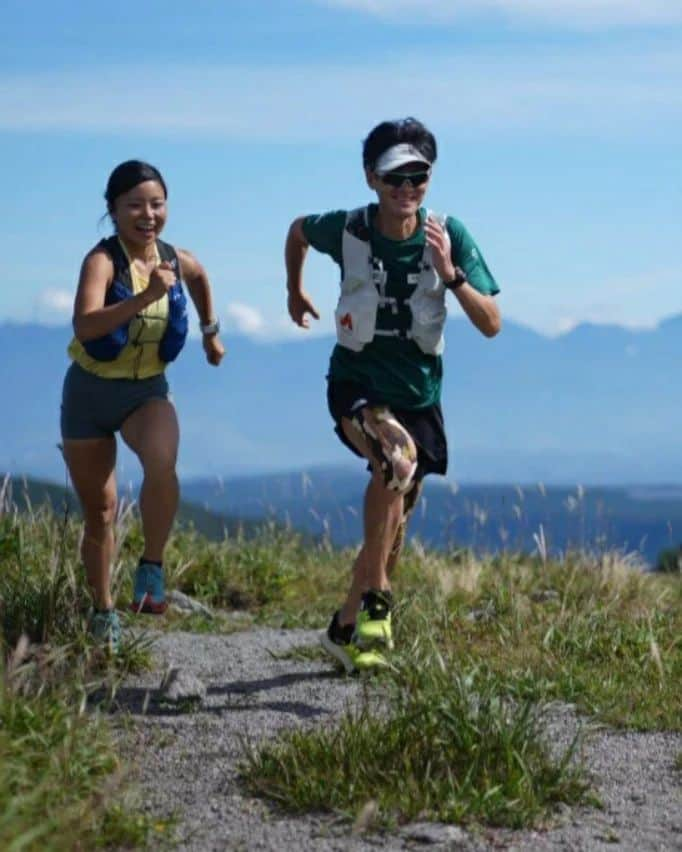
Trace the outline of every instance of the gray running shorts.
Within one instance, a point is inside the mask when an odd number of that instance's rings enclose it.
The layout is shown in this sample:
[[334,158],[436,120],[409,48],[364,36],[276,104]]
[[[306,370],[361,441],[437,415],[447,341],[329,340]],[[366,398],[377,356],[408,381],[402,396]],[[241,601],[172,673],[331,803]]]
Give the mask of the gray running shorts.
[[119,430],[126,419],[137,409],[151,399],[170,399],[169,389],[165,374],[139,380],[102,378],[86,371],[74,361],[67,371],[64,381],[61,408],[61,433],[63,439],[72,440],[111,437]]

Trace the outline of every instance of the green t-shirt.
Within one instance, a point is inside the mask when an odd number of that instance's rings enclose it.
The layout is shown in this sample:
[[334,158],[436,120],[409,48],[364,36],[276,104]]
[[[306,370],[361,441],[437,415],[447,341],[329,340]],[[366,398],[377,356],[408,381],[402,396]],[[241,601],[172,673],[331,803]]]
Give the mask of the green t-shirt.
[[[413,340],[398,337],[376,336],[361,351],[356,352],[337,344],[332,353],[329,374],[331,380],[357,382],[377,400],[398,409],[419,409],[440,402],[442,380],[442,357],[425,354]],[[409,328],[411,323],[410,309],[404,303],[415,290],[416,284],[408,284],[408,275],[418,273],[425,244],[423,222],[427,211],[423,208],[419,210],[420,226],[410,238],[397,241],[386,238],[373,227],[378,205],[372,204],[369,208],[370,238],[373,256],[381,259],[387,275],[386,296],[396,299],[400,307],[398,315],[391,314],[391,307],[378,307],[376,328]],[[499,289],[477,246],[461,222],[447,216],[446,225],[451,241],[453,263],[464,270],[470,284],[483,294],[496,295]],[[339,266],[343,278],[342,237],[348,212],[341,210],[306,217],[303,222],[303,232],[306,239],[316,250],[329,255]]]

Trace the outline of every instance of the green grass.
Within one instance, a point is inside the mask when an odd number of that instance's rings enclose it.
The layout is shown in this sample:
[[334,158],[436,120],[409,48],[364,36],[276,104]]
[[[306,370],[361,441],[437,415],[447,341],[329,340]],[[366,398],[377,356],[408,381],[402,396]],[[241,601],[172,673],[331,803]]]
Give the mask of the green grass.
[[[680,730],[679,684],[682,680],[682,584],[678,578],[642,574],[615,557],[589,559],[577,555],[560,564],[535,564],[529,559],[511,558],[451,565],[430,564],[431,576],[441,588],[439,593],[420,592],[405,605],[399,627],[407,636],[419,628],[419,619],[427,618],[436,629],[439,643],[455,657],[515,679],[519,693],[536,700],[563,700],[578,704],[581,709],[610,724],[644,730]],[[491,614],[486,620],[471,620],[470,612],[479,610]],[[552,598],[542,601],[539,592],[553,591]]]
[[[484,560],[465,552],[435,554],[415,545],[407,550],[396,577],[395,590],[399,605],[396,630],[399,646],[426,630],[449,657],[505,675],[512,673],[518,694],[536,700],[562,700],[577,704],[581,709],[610,724],[644,730],[681,730],[677,684],[682,680],[682,579],[679,574],[643,574],[630,559],[618,554],[569,554],[561,563],[512,554]],[[291,531],[265,526],[258,537],[249,541],[236,537],[219,543],[209,542],[189,530],[176,534],[171,551],[171,583],[214,607],[245,610],[257,625],[323,628],[346,591],[355,551],[314,546]]]
[[[226,538],[221,542],[211,542],[189,527],[177,532],[167,552],[166,560],[169,570],[169,582],[182,591],[218,608],[251,612],[256,622],[285,627],[317,627],[326,619],[329,607],[336,604],[347,582],[346,576],[353,559],[351,552],[334,551],[324,545],[311,545],[309,538],[271,524],[264,524],[257,536],[250,538],[238,535]],[[315,583],[316,597],[311,599],[311,583]]]
[[[396,601],[394,669],[373,682],[359,711],[346,713],[338,727],[290,734],[249,752],[245,774],[251,789],[296,810],[318,808],[341,812],[354,819],[370,800],[379,825],[427,816],[440,819],[516,826],[544,823],[558,803],[583,801],[589,794],[572,753],[552,754],[543,741],[543,706],[557,700],[571,703],[589,716],[616,726],[642,730],[681,730],[678,683],[682,682],[682,577],[677,573],[646,575],[621,554],[570,554],[560,562],[510,553],[494,558],[475,558],[465,550],[436,555],[417,544],[407,549],[395,580]],[[0,664],[24,636],[40,647],[24,647],[24,659],[2,675],[0,719],[0,848],[88,848],[99,843],[138,847],[169,826],[152,824],[125,796],[125,776],[103,720],[83,707],[87,694],[112,694],[127,671],[149,664],[149,650],[144,639],[128,640],[117,661],[104,660],[86,637],[89,599],[78,557],[80,522],[46,507],[19,513],[6,506],[0,517]],[[169,584],[213,607],[215,616],[169,614],[152,625],[195,632],[226,632],[255,625],[324,628],[346,591],[355,550],[339,550],[267,523],[257,535],[235,535],[211,542],[190,527],[175,530],[165,560]],[[113,585],[120,607],[130,600],[133,569],[142,548],[141,526],[134,512],[127,510],[119,518]],[[288,659],[318,660],[318,649],[292,651]]]
[[329,657],[326,651],[318,644],[311,645],[307,644],[293,647],[288,650],[280,653],[269,652],[273,659],[280,660],[289,660],[301,662],[322,661],[329,661]]
[[376,822],[385,827],[419,818],[458,823],[479,822],[516,828],[539,823],[560,802],[571,804],[587,800],[588,789],[574,758],[573,745],[558,756],[552,756],[542,737],[542,713],[534,702],[513,700],[500,680],[489,673],[471,671],[464,674],[435,650],[413,652],[402,660],[393,676],[381,680],[382,702],[367,697],[359,711],[348,711],[338,727],[286,733],[279,740],[251,751],[244,773],[249,789],[295,811],[332,810],[354,819],[370,801],[376,806]]
[[0,559],[3,568],[0,580],[2,635],[6,643],[13,644],[24,634],[36,643],[58,636],[72,635],[78,631],[76,621],[87,607],[87,595],[69,556],[76,548],[77,527],[68,518],[55,516],[49,508],[44,507],[26,517],[12,513],[0,514]]
[[[220,634],[225,635],[244,630],[251,626],[254,619],[246,612],[244,618],[236,619],[229,614],[217,611],[211,618],[201,613],[191,613],[177,612],[170,608],[165,615],[163,622],[154,616],[149,616],[150,620],[155,619],[152,623],[167,631],[180,631],[198,634]],[[139,617],[133,616],[133,623],[139,623]]]
[[149,838],[167,832],[167,824],[153,821],[130,802],[124,807],[121,792],[124,775],[112,743],[108,725],[96,713],[86,712],[87,686],[83,668],[74,674],[75,651],[65,648],[50,652],[36,651],[21,643],[7,667],[0,667],[0,848],[10,850],[29,850],[91,848],[115,846],[143,847]]
[[[395,670],[381,676],[376,690],[386,698],[378,708],[367,699],[360,712],[348,712],[338,727],[290,733],[249,752],[243,775],[250,789],[296,811],[326,809],[355,819],[371,801],[376,823],[383,826],[419,818],[520,827],[549,821],[557,803],[594,802],[571,748],[560,754],[550,752],[543,738],[543,707],[557,700],[571,703],[596,718],[615,725],[644,730],[680,730],[679,684],[682,680],[682,586],[677,578],[641,574],[629,560],[616,554],[598,556],[572,555],[560,564],[513,555],[481,561],[464,552],[444,556],[426,552],[417,546],[407,552],[397,583]],[[309,582],[316,588],[319,581],[314,572]]]
[[116,847],[140,848],[153,836],[167,833],[168,823],[151,821],[124,793],[125,772],[117,757],[107,722],[91,709],[85,712],[92,694],[112,695],[125,674],[150,664],[149,646],[144,637],[125,637],[121,654],[112,660],[91,643],[86,630],[89,598],[77,557],[80,530],[76,521],[45,506],[20,514],[10,504],[0,507],[0,756],[0,849],[31,850]]

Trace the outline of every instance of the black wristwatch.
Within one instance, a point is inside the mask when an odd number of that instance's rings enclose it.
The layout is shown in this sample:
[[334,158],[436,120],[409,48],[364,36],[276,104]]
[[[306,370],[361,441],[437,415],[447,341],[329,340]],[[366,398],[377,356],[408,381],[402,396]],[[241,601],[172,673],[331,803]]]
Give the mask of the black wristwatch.
[[444,286],[452,292],[467,282],[466,274],[460,266],[454,266],[454,278],[448,281],[443,281]]

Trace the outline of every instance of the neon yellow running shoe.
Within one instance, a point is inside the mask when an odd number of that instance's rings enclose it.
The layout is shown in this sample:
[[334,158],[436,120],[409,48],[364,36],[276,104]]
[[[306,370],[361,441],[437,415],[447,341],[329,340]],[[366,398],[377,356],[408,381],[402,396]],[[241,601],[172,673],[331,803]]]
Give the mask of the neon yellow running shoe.
[[338,622],[339,610],[334,615],[328,629],[320,638],[320,642],[323,648],[340,663],[348,674],[367,672],[387,667],[388,663],[383,655],[377,649],[360,649],[352,640],[354,625],[341,626]]
[[352,639],[353,643],[363,650],[376,649],[392,650],[394,646],[392,635],[391,620],[391,610],[393,602],[391,591],[370,590],[362,596],[361,605]]

